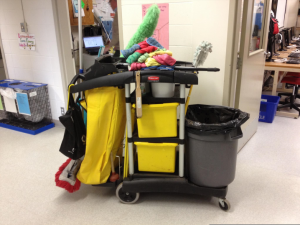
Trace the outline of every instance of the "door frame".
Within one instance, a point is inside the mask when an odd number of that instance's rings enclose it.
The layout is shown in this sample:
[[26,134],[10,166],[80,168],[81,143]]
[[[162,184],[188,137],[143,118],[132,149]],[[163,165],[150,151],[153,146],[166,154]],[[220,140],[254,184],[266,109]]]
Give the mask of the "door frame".
[[3,61],[4,68],[5,74],[6,79],[10,78],[9,77],[7,66],[6,61],[5,52],[4,54],[4,49],[2,41],[1,32],[0,33],[0,49]]
[[68,88],[69,82],[76,74],[76,70],[74,58],[72,56],[73,49],[71,33],[71,27],[69,17],[69,10],[67,1],[55,0],[51,0],[52,2],[53,14],[56,34],[58,51],[58,56],[59,56],[61,76],[65,103],[67,104],[68,98]]
[[[230,11],[232,15],[229,19],[229,25],[233,23],[233,27],[228,29],[227,46],[226,60],[226,64],[224,80],[223,102],[223,106],[236,107],[236,96],[237,92],[238,72],[238,67],[237,69],[238,62],[239,50],[241,37],[243,33],[241,28],[245,27],[245,24],[242,24],[243,20],[244,11],[243,9],[245,8],[243,4],[248,4],[248,0],[240,1],[242,0],[230,0]],[[268,11],[266,12],[271,12],[271,4],[272,0],[265,0],[266,3],[265,6]],[[263,42],[263,49],[266,49],[268,39],[268,35],[265,35]],[[268,26],[270,18],[269,16],[264,22],[264,27],[268,29]],[[255,51],[253,55],[259,52],[260,51]],[[251,57],[251,53],[248,57]]]
[[119,27],[118,25],[119,31],[119,39],[120,49],[125,49],[124,42],[123,32],[123,28],[122,11],[122,0],[117,0],[117,5],[118,5],[117,9],[118,17],[118,21]]
[[[264,10],[265,16],[264,23],[263,25],[265,29],[261,35],[263,43],[261,48],[251,53],[249,52],[249,48],[245,49],[244,47],[243,50],[240,46],[243,42],[242,40],[248,41],[248,37],[245,35],[249,35],[248,27],[249,23],[248,19],[249,7],[251,7],[251,21],[250,30],[253,22],[253,11],[254,7],[249,5],[250,1],[253,2],[252,0],[244,0],[243,10],[240,18],[242,17],[241,32],[240,42],[237,49],[240,48],[240,52],[236,51],[235,50],[236,60],[239,53],[240,58],[239,62],[241,66],[236,71],[232,71],[235,78],[235,86],[231,89],[233,98],[231,100],[235,108],[240,108],[240,99],[241,87],[243,75],[240,71],[242,71],[244,66],[243,65],[243,61],[248,60],[252,57],[254,57],[258,54],[262,54],[266,50],[268,38],[269,22],[270,20],[271,0],[265,0],[264,6]],[[251,121],[249,120],[243,129],[244,138],[240,139],[238,143],[238,151],[240,151],[256,132],[258,123],[258,117],[257,121],[253,120]],[[246,46],[250,45],[248,42]],[[250,34],[251,35],[252,30]]]
[[[270,16],[267,15],[270,15],[271,5],[271,1],[273,0],[265,0],[266,2],[265,7],[264,5],[265,10],[264,12],[266,17],[264,20],[264,29],[262,35],[264,35],[263,38],[263,43],[262,48],[250,53],[249,52],[250,49],[243,49],[241,52],[242,58],[245,54],[244,53],[245,50],[248,58],[260,53],[266,51],[267,47],[268,37],[268,31],[264,36],[265,29],[269,29]],[[239,108],[239,102],[240,88],[241,87],[236,84],[241,83],[242,76],[238,76],[238,72],[237,70],[236,77],[236,83],[234,93],[235,91],[234,98],[234,106],[235,108]],[[244,15],[246,15],[249,7],[245,7],[245,4],[249,4],[249,0],[244,0],[243,12],[242,16],[243,16],[242,22],[241,39],[245,39],[247,19],[244,18]],[[252,27],[253,19],[253,14],[254,6],[252,6],[251,25],[250,27]]]
[[242,12],[242,0],[230,0],[229,7],[229,13],[227,39],[227,46],[225,63],[226,67],[225,68],[224,78],[223,101],[222,100],[223,106],[234,107],[234,101],[236,84],[237,66],[237,60],[239,44],[240,32],[239,28],[240,28]]

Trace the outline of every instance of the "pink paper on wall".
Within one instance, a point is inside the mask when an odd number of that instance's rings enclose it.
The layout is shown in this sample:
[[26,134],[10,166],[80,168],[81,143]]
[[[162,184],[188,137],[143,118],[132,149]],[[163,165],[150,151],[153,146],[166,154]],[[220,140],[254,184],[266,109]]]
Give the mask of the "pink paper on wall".
[[[160,15],[157,27],[156,28],[152,37],[154,37],[164,48],[169,49],[169,4],[167,3],[163,3],[161,4],[157,4],[161,12],[160,11]],[[142,13],[143,19],[146,14],[147,10],[152,4],[143,4],[142,7]]]

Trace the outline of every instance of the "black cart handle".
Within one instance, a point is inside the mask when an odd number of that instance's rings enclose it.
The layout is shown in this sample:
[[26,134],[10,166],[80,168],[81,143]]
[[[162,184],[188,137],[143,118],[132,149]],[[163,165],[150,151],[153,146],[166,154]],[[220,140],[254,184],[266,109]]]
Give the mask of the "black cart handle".
[[84,75],[80,74],[78,74],[74,76],[69,85],[70,86],[72,84],[76,85],[75,84],[79,78],[80,79],[85,80],[85,79]]
[[[141,70],[140,73],[141,76],[153,75],[154,76],[173,76],[174,72],[175,71],[169,71],[153,70]],[[137,72],[136,70],[135,73]]]
[[213,72],[217,72],[221,70],[218,68],[206,68],[190,67],[185,67],[175,66],[174,70],[175,68],[175,70],[190,71],[202,71]]
[[194,64],[192,62],[182,61],[176,61],[175,65],[178,64]]

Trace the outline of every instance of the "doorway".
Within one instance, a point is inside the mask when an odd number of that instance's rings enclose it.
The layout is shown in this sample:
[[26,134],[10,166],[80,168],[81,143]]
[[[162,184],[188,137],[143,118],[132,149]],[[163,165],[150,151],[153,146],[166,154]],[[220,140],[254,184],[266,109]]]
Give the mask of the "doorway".
[[250,119],[242,126],[244,137],[240,139],[238,149],[241,150],[243,146],[247,143],[256,132],[258,127],[258,121],[260,104],[262,91],[261,87],[263,82],[265,61],[265,53],[267,45],[267,40],[271,6],[271,0],[246,0],[242,1],[236,1],[236,9],[235,24],[234,28],[235,32],[234,37],[232,65],[236,65],[231,69],[231,80],[229,104],[232,107],[237,108],[250,114]]

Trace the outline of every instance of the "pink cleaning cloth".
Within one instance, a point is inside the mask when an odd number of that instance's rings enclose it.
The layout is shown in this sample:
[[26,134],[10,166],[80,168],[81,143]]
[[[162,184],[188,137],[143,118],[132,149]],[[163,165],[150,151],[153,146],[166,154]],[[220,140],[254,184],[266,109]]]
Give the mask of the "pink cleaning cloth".
[[141,49],[151,46],[145,41],[142,41],[144,42],[140,42],[138,45],[140,46]]
[[156,60],[156,61],[162,65],[171,66],[173,66],[176,62],[176,60],[174,58],[167,54],[162,54],[164,55],[156,55],[152,57]]
[[134,52],[138,52],[142,54],[149,53],[153,52],[157,50],[157,47],[153,46],[148,46],[148,47],[137,50]]
[[134,71],[141,70],[141,68],[145,68],[146,66],[146,64],[145,63],[141,63],[133,62],[131,65],[130,71]]

